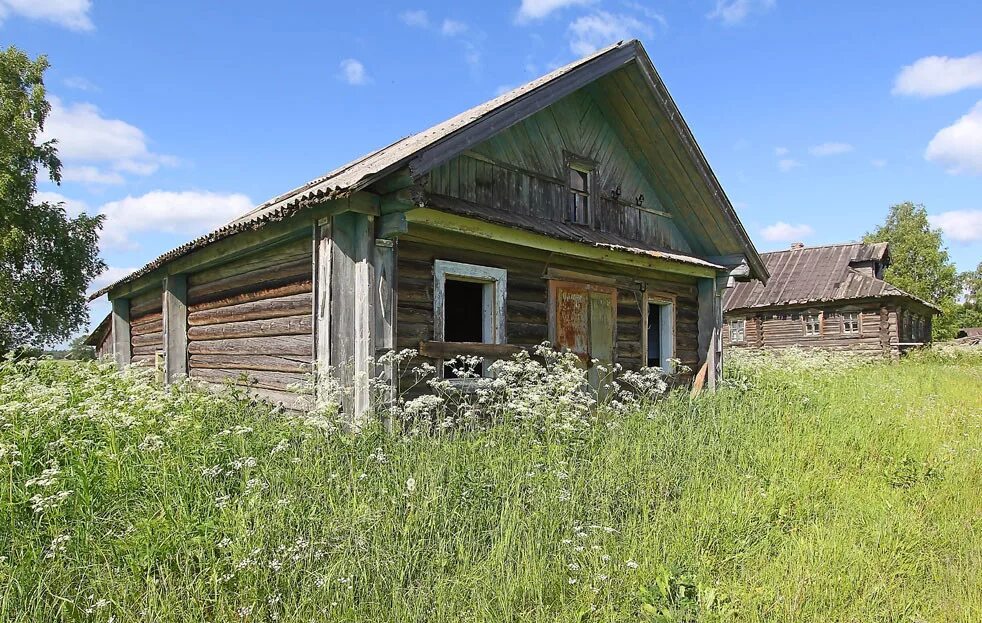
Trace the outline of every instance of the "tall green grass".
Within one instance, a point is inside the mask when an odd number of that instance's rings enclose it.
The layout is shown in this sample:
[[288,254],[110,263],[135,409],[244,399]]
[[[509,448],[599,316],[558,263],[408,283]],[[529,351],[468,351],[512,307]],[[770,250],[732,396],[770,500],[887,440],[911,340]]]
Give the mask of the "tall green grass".
[[44,361],[0,365],[0,621],[323,621],[982,621],[982,358],[928,356],[893,365],[736,365],[724,390],[692,400],[681,392],[630,416],[607,415],[587,429],[554,433],[516,425],[397,438],[373,426],[359,435],[327,434],[313,424],[228,395],[204,395],[183,387],[165,391],[134,372],[121,376],[105,366]]

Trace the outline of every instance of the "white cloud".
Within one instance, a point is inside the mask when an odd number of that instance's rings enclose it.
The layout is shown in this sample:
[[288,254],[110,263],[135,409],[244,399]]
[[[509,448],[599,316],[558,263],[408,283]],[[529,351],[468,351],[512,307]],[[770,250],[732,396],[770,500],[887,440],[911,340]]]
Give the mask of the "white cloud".
[[810,148],[809,149],[809,153],[814,156],[822,157],[842,154],[850,152],[854,149],[852,145],[840,142],[827,142]]
[[63,80],[63,84],[67,87],[74,89],[85,91],[99,91],[98,86],[85,78],[78,76],[71,76]]
[[775,147],[774,150],[775,155],[779,157],[785,156],[789,154],[790,150],[788,148],[784,147]]
[[350,85],[362,85],[367,84],[369,80],[364,65],[358,60],[349,58],[341,61],[339,65],[341,72],[341,78]]
[[564,8],[574,6],[583,6],[591,3],[595,0],[521,0],[521,4],[517,16],[517,21],[521,23],[543,18],[555,11]]
[[125,183],[125,180],[119,172],[103,170],[95,166],[87,165],[80,166],[66,166],[62,168],[61,175],[63,181],[81,183],[89,185],[119,185]]
[[944,95],[975,87],[982,87],[982,51],[968,56],[955,58],[938,56],[930,56],[919,59],[912,64],[902,68],[896,79],[892,92],[894,94],[927,97]]
[[90,294],[127,276],[138,269],[135,267],[119,267],[109,266],[91,282],[88,289],[88,293]]
[[51,22],[72,30],[81,31],[88,31],[95,28],[88,14],[91,7],[91,0],[0,0],[0,24],[9,16],[14,15],[30,19]]
[[46,202],[52,204],[62,203],[64,208],[68,215],[72,216],[76,216],[88,210],[88,205],[83,201],[69,198],[57,192],[45,191],[36,191],[34,195],[34,201],[37,203]]
[[813,229],[809,225],[803,224],[793,225],[780,221],[762,229],[761,233],[765,240],[774,242],[779,241],[796,241],[808,237],[813,233]]
[[882,168],[886,167],[888,163],[887,160],[883,159],[873,159],[872,161],[871,159],[871,164],[876,168]]
[[415,27],[425,28],[429,26],[429,18],[427,12],[424,10],[408,10],[400,13],[400,20],[408,26]]
[[196,191],[172,192],[156,190],[138,197],[128,196],[123,199],[104,204],[98,211],[106,217],[101,239],[102,246],[133,249],[138,246],[132,239],[133,234],[147,231],[177,233],[190,236],[204,234],[248,212],[253,205],[250,199],[242,194],[226,194]]
[[780,171],[785,172],[791,171],[793,169],[801,166],[800,162],[794,159],[790,158],[786,158],[778,161],[778,167]]
[[[177,163],[177,158],[150,152],[147,139],[142,130],[124,121],[104,117],[96,106],[88,103],[78,103],[66,105],[57,97],[50,97],[51,109],[41,140],[57,139],[58,156],[67,164],[62,175],[68,181],[78,181],[95,184],[118,184],[124,181],[120,172],[147,175],[153,173],[162,165],[173,165]],[[113,171],[100,171],[96,165],[108,166]]]
[[980,100],[969,113],[962,117],[953,124],[939,131],[932,139],[927,147],[925,154],[926,159],[938,162],[948,167],[948,172],[953,174],[966,173],[982,174],[982,100]]
[[468,25],[463,22],[451,19],[444,19],[441,26],[441,33],[446,36],[455,36],[463,33],[468,30]]
[[947,237],[953,240],[961,242],[982,242],[982,210],[957,210],[944,212],[936,215],[929,215],[929,220],[932,226],[941,228]]
[[741,23],[751,12],[766,12],[776,6],[776,0],[717,0],[715,9],[706,16],[711,19],[717,19],[728,25],[733,25]]
[[591,14],[579,17],[569,25],[568,32],[570,39],[570,51],[579,56],[583,56],[593,53],[598,49],[619,40],[631,39],[641,35],[651,36],[652,32],[650,27],[636,18],[628,15],[613,14],[603,11],[597,11]]

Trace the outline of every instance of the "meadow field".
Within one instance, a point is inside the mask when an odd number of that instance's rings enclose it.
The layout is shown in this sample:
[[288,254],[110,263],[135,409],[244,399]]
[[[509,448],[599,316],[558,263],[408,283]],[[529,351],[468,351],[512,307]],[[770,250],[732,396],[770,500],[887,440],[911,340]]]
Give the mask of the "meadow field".
[[375,424],[356,434],[340,431],[324,418],[298,417],[241,399],[234,391],[205,395],[186,385],[165,389],[137,370],[119,374],[106,364],[31,360],[0,363],[0,621],[789,621],[965,622],[982,620],[982,354],[924,353],[898,362],[860,363],[810,358],[730,362],[724,389],[692,399],[686,391],[558,424],[548,417],[504,417],[496,426],[439,426],[394,436]]

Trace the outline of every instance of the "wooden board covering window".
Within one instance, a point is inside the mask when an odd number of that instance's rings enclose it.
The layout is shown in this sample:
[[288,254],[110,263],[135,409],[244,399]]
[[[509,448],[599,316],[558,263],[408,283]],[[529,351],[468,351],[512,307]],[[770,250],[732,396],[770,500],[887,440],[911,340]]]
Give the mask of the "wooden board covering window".
[[596,284],[553,280],[549,282],[551,307],[550,326],[553,343],[560,348],[567,348],[585,360],[596,358],[603,361],[614,361],[617,289],[613,287]]

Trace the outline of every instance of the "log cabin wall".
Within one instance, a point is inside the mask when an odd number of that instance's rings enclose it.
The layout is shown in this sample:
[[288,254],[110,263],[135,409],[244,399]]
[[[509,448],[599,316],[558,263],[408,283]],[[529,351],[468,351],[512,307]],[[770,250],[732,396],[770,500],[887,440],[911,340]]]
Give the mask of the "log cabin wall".
[[130,302],[130,331],[131,365],[154,366],[156,362],[157,354],[163,350],[162,289],[158,288],[133,298]]
[[[815,348],[876,356],[896,356],[898,352],[897,314],[895,308],[872,304],[867,304],[859,308],[855,306],[814,308],[791,310],[728,313],[723,326],[723,343],[726,348],[779,349],[795,346],[806,349]],[[805,336],[804,331],[804,314],[821,312],[821,334],[817,336]],[[851,335],[842,333],[842,313],[859,312],[860,333]],[[745,320],[745,340],[734,343],[731,338],[731,321]]]
[[217,267],[188,275],[188,337],[189,373],[192,378],[217,384],[230,379],[238,384],[248,385],[254,393],[289,406],[296,400],[296,395],[287,391],[288,386],[301,381],[311,369],[313,353],[312,308],[312,252],[310,239],[305,237],[245,257]]
[[[533,346],[549,340],[548,280],[545,275],[548,269],[563,269],[586,273],[581,266],[568,266],[556,260],[527,259],[510,254],[504,245],[499,252],[466,250],[467,244],[454,247],[417,240],[401,239],[398,246],[397,263],[397,349],[418,348],[421,342],[434,340],[434,261],[440,259],[507,270],[506,315],[507,344]],[[698,362],[698,307],[695,280],[680,276],[675,280],[648,281],[648,291],[672,297],[675,302],[675,355],[687,368],[696,369]],[[644,362],[641,346],[643,294],[637,289],[618,286],[614,353],[615,361],[629,369],[638,369]],[[409,383],[408,376],[403,376],[400,390],[405,391]],[[640,278],[621,274],[616,276],[628,281]],[[419,388],[409,395],[421,393]],[[605,275],[601,270],[592,274]]]
[[659,201],[658,194],[609,124],[591,95],[580,90],[430,171],[425,187],[427,194],[446,196],[491,207],[495,210],[565,222],[569,203],[568,162],[571,157],[592,163],[592,193],[590,197],[589,224],[596,229],[664,248],[687,252],[693,251],[666,208]]

